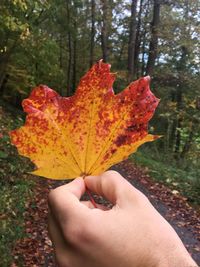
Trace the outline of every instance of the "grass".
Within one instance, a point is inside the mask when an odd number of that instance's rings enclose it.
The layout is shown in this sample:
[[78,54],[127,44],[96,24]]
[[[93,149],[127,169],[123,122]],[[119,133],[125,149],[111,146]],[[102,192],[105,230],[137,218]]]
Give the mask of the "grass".
[[192,165],[188,168],[185,164],[177,164],[173,158],[168,155],[148,147],[142,147],[139,151],[131,156],[135,163],[146,168],[148,172],[155,181],[162,182],[170,188],[177,191],[182,195],[187,198],[187,201],[191,204],[195,206],[200,206],[200,172],[197,167]]
[[27,178],[26,171],[28,171],[30,167],[30,163],[27,159],[18,157],[16,149],[10,144],[8,133],[11,129],[19,127],[23,122],[21,113],[15,110],[10,107],[6,107],[5,103],[0,102],[0,172],[0,266],[5,267],[10,266],[12,260],[12,251],[17,240],[25,236],[24,227],[24,215],[26,203],[31,195],[31,189],[33,185],[33,182]]
[[22,180],[12,186],[6,185],[0,187],[0,212],[1,216],[0,225],[0,266],[5,267],[9,266],[12,260],[12,252],[15,242],[19,239],[25,236],[23,224],[24,221],[23,216],[25,209],[25,204],[27,199],[30,195],[30,189],[31,184],[27,181]]

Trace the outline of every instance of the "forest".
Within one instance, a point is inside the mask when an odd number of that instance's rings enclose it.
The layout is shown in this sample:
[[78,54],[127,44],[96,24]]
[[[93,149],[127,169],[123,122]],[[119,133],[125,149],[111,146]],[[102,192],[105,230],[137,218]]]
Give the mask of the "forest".
[[[117,78],[114,84],[115,94],[123,89],[132,81],[148,74],[151,78],[151,90],[161,100],[149,127],[149,132],[163,136],[158,140],[150,144],[146,144],[135,154],[129,157],[135,164],[144,169],[152,176],[155,182],[161,182],[168,187],[175,193],[179,193],[192,205],[199,211],[200,197],[200,56],[200,0],[124,0],[34,0],[1,0],[0,5],[0,149],[0,187],[2,203],[8,203],[9,195],[5,193],[7,188],[12,195],[10,187],[20,174],[19,169],[25,170],[23,160],[17,159],[16,151],[9,143],[8,130],[15,128],[23,123],[24,117],[21,106],[22,100],[28,97],[33,87],[44,83],[64,96],[69,96],[73,95],[81,77],[85,74],[92,65],[101,59],[111,65],[111,71],[116,73]],[[4,216],[17,199],[13,199],[7,208],[0,204],[0,219]],[[31,194],[26,187],[32,187],[32,183],[22,181],[24,196]],[[11,227],[9,223],[0,225],[0,234]],[[13,234],[12,230],[10,235],[15,239],[19,238],[19,234]],[[0,246],[6,242],[6,237],[3,237]],[[20,201],[21,212],[23,213],[23,205]]]

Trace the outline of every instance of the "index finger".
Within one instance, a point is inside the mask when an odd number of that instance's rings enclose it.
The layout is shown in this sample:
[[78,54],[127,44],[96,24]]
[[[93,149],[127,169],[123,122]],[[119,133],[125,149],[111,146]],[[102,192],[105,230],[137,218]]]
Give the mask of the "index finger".
[[80,199],[86,190],[85,185],[83,178],[76,178],[76,179],[69,183],[65,185],[58,187],[50,192],[48,200],[49,206],[51,210],[54,215],[60,221],[58,222],[64,223],[71,217],[78,214],[80,216],[82,211],[86,212],[84,211],[88,208],[87,207],[81,204]]

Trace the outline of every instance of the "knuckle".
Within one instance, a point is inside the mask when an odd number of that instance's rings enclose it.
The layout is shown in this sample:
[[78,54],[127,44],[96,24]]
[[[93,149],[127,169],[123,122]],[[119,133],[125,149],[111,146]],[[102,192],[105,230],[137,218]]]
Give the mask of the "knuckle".
[[52,207],[59,203],[60,197],[61,194],[62,196],[63,192],[63,186],[60,186],[56,188],[51,190],[48,196],[48,204],[51,208]]
[[138,192],[138,198],[140,202],[141,203],[145,205],[150,203],[150,202],[147,196],[141,192],[139,190]]
[[115,183],[116,182],[116,178],[118,177],[122,177],[121,176],[117,171],[111,170],[109,170],[105,172],[101,175],[102,185],[106,185],[105,186],[109,183],[110,185],[110,181],[112,183]]
[[54,203],[56,196],[56,194],[55,189],[53,190],[51,190],[48,196],[48,205],[51,207]]
[[140,197],[143,202],[149,202],[149,200],[146,195],[145,196],[142,192],[140,196]]
[[86,231],[85,231],[82,223],[78,223],[72,222],[74,223],[69,223],[67,227],[64,229],[63,234],[66,241],[67,239],[67,242],[73,245],[77,245],[76,246],[81,243],[82,239],[84,239],[85,234],[86,236]]
[[109,170],[105,172],[104,171],[103,176],[107,176],[112,177],[117,175],[118,177],[119,175],[119,173],[117,171],[113,170]]

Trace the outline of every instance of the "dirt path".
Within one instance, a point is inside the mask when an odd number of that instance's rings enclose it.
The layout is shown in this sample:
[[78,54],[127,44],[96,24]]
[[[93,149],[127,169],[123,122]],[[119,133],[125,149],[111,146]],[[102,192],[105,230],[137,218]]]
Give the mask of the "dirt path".
[[[167,188],[163,185],[158,183],[154,183],[150,177],[141,169],[135,166],[128,160],[117,165],[113,168],[122,174],[132,184],[148,196],[148,197],[152,203],[159,211],[170,223],[174,227],[190,253],[200,266],[200,218],[195,210],[190,207],[184,198],[178,195],[174,194]],[[57,267],[54,259],[51,241],[49,240],[47,232],[47,198],[49,190],[59,185],[59,182],[36,178],[37,180],[36,186],[34,190],[34,196],[32,200],[27,206],[27,210],[24,215],[25,217],[25,227],[27,235],[24,239],[17,242],[13,252],[15,261],[13,262],[12,267],[52,267],[50,266]],[[104,202],[104,200],[94,195],[95,200],[99,202]]]

